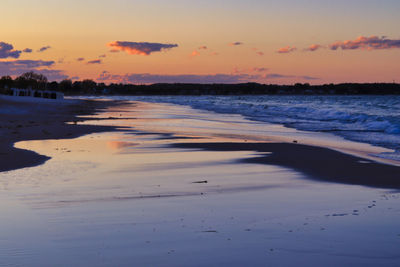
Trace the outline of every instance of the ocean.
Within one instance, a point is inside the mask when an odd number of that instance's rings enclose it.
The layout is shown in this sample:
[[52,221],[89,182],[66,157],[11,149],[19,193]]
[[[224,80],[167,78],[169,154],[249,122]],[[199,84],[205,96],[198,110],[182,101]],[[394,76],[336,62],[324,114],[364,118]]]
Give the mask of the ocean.
[[305,131],[332,133],[348,140],[366,143],[376,146],[392,149],[394,152],[386,152],[374,156],[400,161],[400,96],[364,96],[330,96],[298,95],[294,96],[248,95],[239,96],[140,96],[112,97],[116,99],[121,99],[174,104],[191,106],[193,108],[228,114],[240,114],[251,120],[283,125],[287,127]]

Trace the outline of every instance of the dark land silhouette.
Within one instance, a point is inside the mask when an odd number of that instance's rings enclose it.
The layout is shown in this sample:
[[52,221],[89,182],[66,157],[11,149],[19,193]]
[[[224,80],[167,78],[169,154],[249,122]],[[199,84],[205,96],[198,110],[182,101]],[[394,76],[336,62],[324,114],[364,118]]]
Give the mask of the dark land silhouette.
[[350,83],[311,85],[307,83],[297,83],[293,85],[262,84],[256,83],[224,84],[211,84],[161,83],[145,85],[116,83],[107,84],[103,83],[98,83],[89,79],[78,81],[65,80],[58,82],[56,81],[48,82],[45,76],[31,72],[27,72],[14,79],[9,76],[4,76],[0,78],[0,93],[5,94],[12,94],[11,88],[16,88],[23,89],[30,88],[62,92],[66,95],[278,95],[381,95],[400,95],[400,84],[396,83]]

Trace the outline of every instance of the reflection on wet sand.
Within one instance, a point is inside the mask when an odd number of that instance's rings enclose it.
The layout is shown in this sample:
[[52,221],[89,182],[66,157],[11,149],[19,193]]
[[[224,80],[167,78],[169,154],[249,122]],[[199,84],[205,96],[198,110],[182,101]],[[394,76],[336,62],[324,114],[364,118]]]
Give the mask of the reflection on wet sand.
[[[394,264],[398,262],[400,253],[398,244],[399,194],[389,190],[314,181],[287,166],[280,166],[251,161],[263,160],[271,155],[267,150],[257,149],[258,144],[275,141],[319,142],[351,150],[370,151],[378,148],[351,143],[342,143],[339,139],[302,132],[295,132],[279,126],[267,125],[246,120],[241,117],[202,112],[179,106],[137,103],[134,108],[120,107],[99,114],[93,118],[122,118],[116,119],[88,120],[82,124],[105,124],[119,127],[123,131],[92,134],[69,140],[26,141],[17,143],[17,147],[32,150],[51,158],[44,165],[2,173],[0,203],[6,198],[9,204],[0,206],[2,213],[17,221],[3,220],[0,225],[3,230],[0,236],[0,265],[67,266],[104,266],[137,265],[144,266],[253,265],[297,266],[312,264],[320,266]],[[230,143],[251,144],[256,148],[219,150],[205,149],[200,144]]]

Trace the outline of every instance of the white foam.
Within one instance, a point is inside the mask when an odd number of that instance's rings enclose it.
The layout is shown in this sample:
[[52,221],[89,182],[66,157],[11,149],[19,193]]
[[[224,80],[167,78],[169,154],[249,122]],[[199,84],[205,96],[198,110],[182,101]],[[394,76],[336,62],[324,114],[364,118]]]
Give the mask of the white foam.
[[[282,124],[289,127],[307,131],[317,131],[330,132],[354,141],[362,142],[400,151],[400,96],[280,96],[148,96],[138,97],[126,96],[124,97],[111,97],[128,100],[137,100],[151,102],[159,102],[188,105],[194,108],[209,110],[221,113],[241,114],[253,120]],[[386,153],[383,157],[388,156]]]

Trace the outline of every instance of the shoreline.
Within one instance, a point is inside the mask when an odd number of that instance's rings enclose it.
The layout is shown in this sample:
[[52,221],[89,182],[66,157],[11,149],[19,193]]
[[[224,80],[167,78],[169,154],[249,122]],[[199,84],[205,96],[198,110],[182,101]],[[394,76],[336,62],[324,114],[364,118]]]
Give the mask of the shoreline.
[[[336,265],[369,265],[371,250],[377,258],[373,265],[393,265],[398,259],[398,223],[400,215],[397,211],[400,198],[399,190],[362,186],[354,186],[342,181],[328,181],[332,179],[355,177],[396,175],[400,168],[375,163],[326,148],[292,143],[284,143],[278,139],[257,138],[263,135],[255,135],[256,125],[237,116],[212,115],[188,108],[138,102],[112,102],[102,103],[78,101],[74,107],[57,109],[57,114],[45,113],[37,126],[15,128],[27,132],[32,128],[41,140],[15,143],[16,147],[26,150],[28,160],[34,152],[53,158],[41,166],[1,173],[1,211],[4,218],[0,225],[3,230],[0,240],[0,265],[65,265],[85,266],[126,264],[179,266],[184,265],[244,265],[236,263],[242,262],[254,265],[298,265],[299,259],[306,265],[309,261],[321,266],[331,261]],[[88,134],[75,139],[67,139],[68,130],[77,129],[76,134],[91,130],[105,129],[110,132]],[[86,107],[80,114],[104,110],[98,114],[76,117],[80,104]],[[46,140],[42,128],[58,139]],[[73,122],[67,125],[61,118],[67,118]]]
[[[284,96],[262,98],[258,100],[251,96],[209,97],[198,96],[192,99],[181,96],[173,98],[167,96],[145,97],[114,96],[110,99],[141,101],[152,103],[161,103],[185,106],[205,112],[234,116],[238,115],[251,122],[270,125],[273,133],[279,128],[292,135],[285,139],[285,135],[278,136],[272,135],[273,141],[284,142],[291,142],[296,139],[299,143],[331,148],[349,154],[392,165],[400,166],[400,156],[398,146],[400,139],[396,142],[399,137],[394,135],[400,126],[389,117],[380,117],[382,110],[375,110],[371,116],[364,114],[365,110],[354,111],[347,104],[340,106],[337,112],[334,107],[335,99],[328,100],[314,99],[310,102],[320,103],[322,110],[307,102],[308,96],[304,98],[300,97]],[[310,114],[315,114],[318,118],[321,112],[321,118],[315,119],[311,115],[297,117],[295,110],[303,109],[304,105],[310,105]],[[360,106],[378,104],[368,102],[368,99],[347,99],[355,96],[343,96],[337,101],[359,101]],[[291,105],[286,107],[285,103],[294,101]],[[266,111],[265,118],[263,112],[269,109],[273,110],[270,112]],[[272,137],[268,132],[263,136]],[[390,101],[386,97],[383,102]],[[358,127],[364,130],[357,131]],[[305,123],[305,127],[300,126]],[[234,102],[227,105],[230,101]]]
[[[400,166],[376,160],[367,156],[354,154],[328,147],[309,144],[297,144],[272,138],[270,141],[244,142],[240,140],[234,141],[216,141],[208,142],[207,139],[203,142],[196,141],[181,143],[177,141],[169,146],[184,149],[199,149],[209,151],[253,151],[266,155],[238,160],[238,163],[257,163],[285,167],[297,171],[312,180],[358,185],[380,188],[400,189]],[[21,141],[53,139],[71,139],[87,134],[99,132],[116,131],[121,127],[115,126],[79,124],[75,122],[94,120],[101,120],[105,118],[86,118],[109,107],[124,105],[124,101],[73,100],[62,105],[57,104],[56,112],[53,111],[56,103],[48,102],[43,104],[39,107],[31,103],[14,102],[0,98],[0,104],[22,106],[27,113],[21,114],[8,114],[0,119],[1,126],[0,133],[5,136],[0,143],[0,172],[35,166],[42,164],[51,158],[32,151],[14,147],[15,143]],[[172,137],[175,133],[169,133]],[[78,116],[85,116],[83,119]],[[131,101],[130,105],[135,105]]]
[[88,115],[92,115],[103,110],[108,107],[118,105],[122,103],[121,101],[103,101],[81,100],[51,101],[27,102],[22,98],[0,97],[0,136],[2,136],[0,143],[0,172],[8,171],[40,165],[51,158],[41,155],[33,151],[25,150],[14,147],[15,142],[34,140],[61,139],[69,139],[78,137],[90,133],[110,131],[117,131],[116,127],[106,126],[80,125],[72,122],[77,122],[87,120],[87,118],[79,118],[79,116]]

